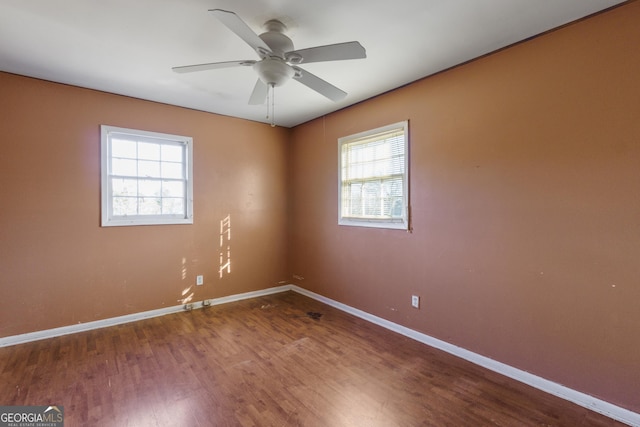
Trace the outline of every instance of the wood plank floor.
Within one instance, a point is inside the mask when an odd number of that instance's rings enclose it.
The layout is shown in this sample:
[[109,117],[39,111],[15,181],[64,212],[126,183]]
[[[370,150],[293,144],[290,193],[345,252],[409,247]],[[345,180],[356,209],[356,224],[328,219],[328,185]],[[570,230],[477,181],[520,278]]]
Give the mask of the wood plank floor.
[[0,349],[0,405],[64,405],[66,426],[453,426],[623,426],[615,421],[394,333],[293,292],[278,294]]

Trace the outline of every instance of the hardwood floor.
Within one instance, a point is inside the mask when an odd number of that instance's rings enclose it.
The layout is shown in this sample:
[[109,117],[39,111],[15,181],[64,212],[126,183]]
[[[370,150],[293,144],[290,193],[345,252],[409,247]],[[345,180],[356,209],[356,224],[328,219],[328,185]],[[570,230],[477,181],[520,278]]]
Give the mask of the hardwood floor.
[[66,426],[456,426],[623,426],[617,422],[357,318],[293,292],[278,294],[0,349],[0,405],[64,405]]

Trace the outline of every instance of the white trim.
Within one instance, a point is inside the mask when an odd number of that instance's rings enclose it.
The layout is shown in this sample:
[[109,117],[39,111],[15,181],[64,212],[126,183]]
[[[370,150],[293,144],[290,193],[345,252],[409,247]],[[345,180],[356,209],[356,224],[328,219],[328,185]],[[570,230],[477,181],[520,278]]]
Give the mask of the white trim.
[[[110,318],[56,328],[0,338],[0,348],[45,339],[112,326],[165,315],[184,311],[184,304],[174,306]],[[278,293],[291,290],[290,285],[276,287],[223,297],[205,300],[210,305],[216,305]],[[190,302],[194,309],[203,307],[203,301],[197,302]]]
[[640,426],[640,414],[545,379],[454,345],[368,313],[291,284],[291,290],[390,330],[420,342],[471,362],[475,364],[571,402],[603,415],[634,427]]
[[[633,427],[640,427],[640,414],[545,379],[427,335],[344,304],[294,285],[284,285],[276,287],[206,300],[209,305],[218,305],[288,291],[293,291],[390,330],[473,363],[480,366],[513,379]],[[74,325],[19,335],[0,338],[0,347],[8,346],[121,324],[183,311],[185,305],[178,305],[154,310]],[[203,301],[193,303],[195,308],[203,308]]]

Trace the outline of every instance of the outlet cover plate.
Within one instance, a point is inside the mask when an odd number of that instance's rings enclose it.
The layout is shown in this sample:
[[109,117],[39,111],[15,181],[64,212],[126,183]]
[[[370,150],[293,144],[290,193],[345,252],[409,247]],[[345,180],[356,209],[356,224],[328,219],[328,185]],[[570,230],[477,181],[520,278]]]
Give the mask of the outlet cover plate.
[[417,308],[419,308],[420,302],[420,297],[415,295],[412,295],[411,301],[412,307]]
[[204,281],[203,279],[203,275],[198,275],[196,278],[196,285],[201,286],[199,285],[203,285]]

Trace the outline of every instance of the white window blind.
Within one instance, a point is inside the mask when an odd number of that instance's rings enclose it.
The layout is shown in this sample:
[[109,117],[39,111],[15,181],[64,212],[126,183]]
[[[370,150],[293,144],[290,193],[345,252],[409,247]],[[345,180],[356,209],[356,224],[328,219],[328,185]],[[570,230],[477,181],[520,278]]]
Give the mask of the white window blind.
[[407,121],[339,139],[340,176],[339,191],[339,223],[345,225],[353,225],[404,229],[408,228],[407,219],[408,191]]
[[188,137],[106,126],[102,126],[102,226],[125,225],[173,224],[192,223],[192,190],[191,151],[192,139]]

